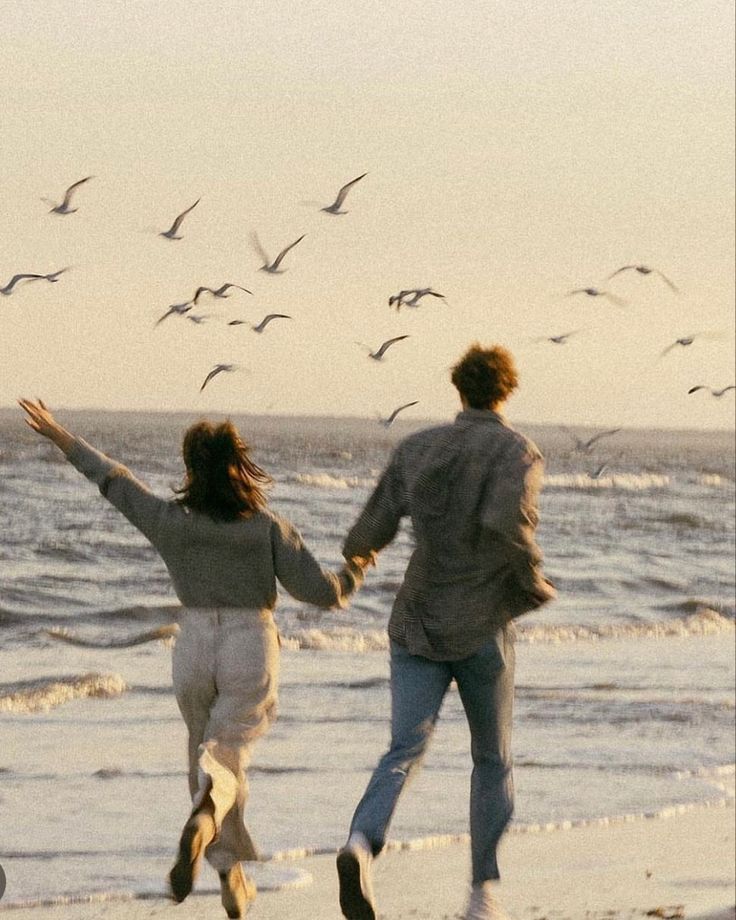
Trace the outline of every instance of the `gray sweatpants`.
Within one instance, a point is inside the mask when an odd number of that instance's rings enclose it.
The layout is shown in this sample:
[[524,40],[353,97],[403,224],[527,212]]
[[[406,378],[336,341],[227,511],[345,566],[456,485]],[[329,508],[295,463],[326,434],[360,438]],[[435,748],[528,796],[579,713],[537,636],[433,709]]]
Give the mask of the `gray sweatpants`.
[[199,609],[185,608],[179,619],[181,630],[175,645],[173,657],[173,683],[177,701],[188,730],[189,785],[194,809],[210,794],[218,835],[206,851],[206,858],[217,871],[225,871],[238,861],[258,859],[258,854],[244,823],[244,811],[248,795],[246,772],[253,743],[267,731],[276,714],[279,660],[278,630],[269,611],[234,609]]

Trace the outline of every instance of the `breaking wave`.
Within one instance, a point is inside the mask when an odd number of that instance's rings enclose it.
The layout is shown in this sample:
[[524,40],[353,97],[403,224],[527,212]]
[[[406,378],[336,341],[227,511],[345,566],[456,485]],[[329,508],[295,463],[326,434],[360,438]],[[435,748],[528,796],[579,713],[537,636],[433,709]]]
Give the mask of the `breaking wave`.
[[[661,621],[605,624],[589,626],[577,624],[559,625],[525,625],[516,623],[518,642],[558,644],[566,642],[629,638],[671,638],[732,633],[736,630],[734,620],[712,609],[702,607],[690,615]],[[388,650],[389,640],[385,630],[363,630],[347,627],[330,628],[288,629],[281,636],[283,647],[294,650],[316,650],[345,651],[357,653]]]
[[377,480],[369,478],[351,476],[345,477],[332,475],[327,473],[305,473],[289,477],[288,481],[317,488],[333,490],[345,490],[353,488],[369,488],[375,486]]
[[[527,624],[523,618],[515,622],[519,642],[556,644],[575,641],[636,638],[678,638],[733,633],[736,627],[734,607],[706,600],[689,599],[659,608],[666,614],[660,619],[587,624],[575,623],[566,624],[537,622]],[[133,608],[128,611],[108,611],[75,618],[75,623],[84,623],[83,631],[67,626],[47,626],[48,618],[34,618],[36,628],[33,632],[44,639],[84,648],[111,649],[125,649],[152,642],[162,642],[168,645],[175,641],[179,628],[174,621],[178,608],[169,606],[158,608]],[[282,647],[292,650],[327,651],[345,651],[357,654],[387,650],[390,644],[383,621],[375,629],[346,625],[297,626],[288,618],[279,618]],[[119,620],[157,621],[165,617],[169,622],[137,633],[128,631],[121,635]],[[7,625],[23,622],[25,618],[9,615]]]
[[385,630],[373,630],[364,632],[357,629],[345,627],[323,630],[314,628],[303,630],[293,630],[281,635],[282,647],[294,650],[334,650],[356,652],[383,651],[389,648],[388,636]]
[[706,473],[700,475],[699,480],[700,484],[706,486],[714,488],[732,488],[734,484],[733,480],[718,474],[711,473],[705,474]]
[[629,638],[665,638],[712,635],[733,632],[736,628],[734,620],[710,608],[699,608],[696,612],[688,616],[666,620],[650,622],[603,624],[593,626],[577,625],[563,625],[549,626],[543,625],[517,626],[519,640],[531,643],[536,642],[557,643],[569,641]]
[[128,688],[122,677],[117,674],[86,673],[88,674],[45,678],[0,685],[0,712],[28,713],[45,712],[71,701],[88,698],[109,698],[121,696]]
[[179,626],[175,624],[170,624],[132,636],[119,638],[87,639],[79,636],[67,629],[61,628],[48,629],[43,631],[49,638],[79,647],[94,648],[106,648],[111,649],[128,648],[153,641],[173,639],[179,633]]
[[[552,473],[545,476],[544,485],[545,489],[560,491],[587,491],[614,490],[630,492],[643,492],[668,488],[672,484],[670,476],[653,472],[637,473],[620,473],[612,472],[597,476],[587,473]],[[344,476],[323,473],[300,473],[287,477],[286,481],[319,489],[344,491],[354,488],[374,488],[377,481],[376,477]],[[730,480],[717,474],[699,476],[699,484],[713,488],[725,488],[734,486]]]
[[544,485],[545,490],[576,490],[580,491],[617,490],[635,492],[641,492],[667,488],[670,484],[670,476],[650,473],[636,474],[617,473],[608,475],[602,475],[596,478],[587,474],[577,474],[553,474],[545,476]]

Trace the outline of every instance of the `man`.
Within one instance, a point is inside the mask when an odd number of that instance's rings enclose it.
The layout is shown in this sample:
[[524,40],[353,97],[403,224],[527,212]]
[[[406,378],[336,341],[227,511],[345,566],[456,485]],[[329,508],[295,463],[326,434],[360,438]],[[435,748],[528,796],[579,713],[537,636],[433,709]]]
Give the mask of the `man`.
[[411,518],[416,543],[390,616],[392,720],[390,748],[379,763],[353,817],[348,842],[337,856],[341,909],[347,920],[376,920],[371,881],[371,860],[381,852],[395,807],[408,777],[419,766],[452,679],[456,681],[471,731],[471,751],[474,765],[471,783],[471,814],[472,888],[463,920],[497,920],[504,916],[493,892],[499,876],[496,848],[513,812],[512,760],[510,751],[514,666],[513,618],[551,600],[556,592],[541,572],[541,555],[534,538],[543,462],[538,448],[508,425],[500,412],[519,382],[513,359],[507,349],[474,344],[453,368],[452,379],[463,405],[454,423],[418,432],[400,443],[343,547],[344,557],[370,559],[394,538],[403,515]]

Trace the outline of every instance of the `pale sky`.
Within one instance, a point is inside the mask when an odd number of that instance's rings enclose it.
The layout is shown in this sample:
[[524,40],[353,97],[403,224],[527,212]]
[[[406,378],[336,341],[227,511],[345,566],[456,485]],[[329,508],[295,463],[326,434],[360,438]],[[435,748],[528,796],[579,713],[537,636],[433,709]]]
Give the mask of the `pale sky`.
[[[471,341],[504,343],[517,355],[523,385],[507,411],[514,422],[609,426],[734,427],[734,395],[686,394],[696,384],[721,387],[734,383],[734,10],[731,2],[572,0],[563,4],[432,0],[219,3],[21,0],[3,7],[0,96],[3,100],[0,287],[17,272],[48,272],[71,265],[56,285],[34,281],[1,298],[0,405],[12,405],[17,395],[40,396],[56,407],[375,416],[416,398],[406,417],[441,418],[457,409],[447,369]],[[252,289],[223,300],[201,299],[197,312],[215,314],[200,326],[175,316],[153,329],[169,304],[189,299],[200,284],[216,287],[227,280]],[[303,233],[307,237],[284,261],[284,275],[265,275],[248,238],[255,229],[271,256]],[[431,286],[447,296],[396,314],[386,302],[398,289]],[[53,216],[40,197],[60,200],[67,185],[89,174],[96,177],[76,193],[77,214]],[[343,217],[320,213],[346,181],[368,172],[348,196]],[[679,285],[677,296],[655,275],[607,275],[629,262],[657,268]],[[626,307],[566,292],[590,284],[604,287],[627,301]],[[260,336],[230,318],[257,323],[269,311],[292,315]],[[159,237],[178,213],[201,196],[201,202],[182,224],[180,242]],[[407,333],[379,365],[360,348]],[[198,392],[206,373],[219,362],[242,365]],[[564,346],[532,340],[576,330]],[[668,344],[694,333],[695,342],[659,357]]]

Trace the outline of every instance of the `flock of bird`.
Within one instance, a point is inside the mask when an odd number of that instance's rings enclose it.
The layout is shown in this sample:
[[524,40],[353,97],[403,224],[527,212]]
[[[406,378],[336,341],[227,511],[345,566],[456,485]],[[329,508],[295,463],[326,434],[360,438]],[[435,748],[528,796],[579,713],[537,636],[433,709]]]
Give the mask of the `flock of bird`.
[[[189,300],[173,304],[154,322],[156,327],[170,317],[176,316],[198,324],[206,322],[212,315],[193,312],[204,296],[216,299],[227,299],[235,289],[252,296],[252,291],[240,284],[227,281],[216,287],[200,285]],[[388,298],[388,305],[398,312],[402,307],[418,308],[426,297],[445,301],[445,296],[431,287],[404,288]],[[250,241],[263,263],[258,270],[274,275],[284,273],[283,262],[287,255],[305,238],[303,234],[283,248],[273,260],[266,252],[257,234],[253,231]],[[18,286],[34,282],[56,283],[67,269],[63,268],[49,273],[17,273],[0,290],[0,295],[11,296]],[[95,176],[87,176],[68,186],[60,203],[46,198],[40,199],[50,205],[50,213],[69,216],[79,209],[71,205],[79,189]],[[606,282],[626,272],[633,272],[643,276],[655,275],[672,291],[677,293],[678,289],[671,279],[657,269],[644,264],[635,263],[621,266],[607,276]],[[581,295],[593,298],[602,298],[619,307],[626,307],[627,301],[602,286],[583,286],[568,291],[566,297]],[[364,172],[341,187],[332,203],[319,208],[323,212],[334,216],[347,214],[343,206],[350,190],[368,174]],[[177,215],[168,229],[157,234],[170,241],[182,240],[181,228],[184,221],[200,202],[200,198]],[[366,349],[369,359],[381,362],[389,349],[410,336],[399,335],[388,339],[375,348],[359,342],[354,343]],[[620,429],[616,428],[596,435],[584,442],[565,428],[572,437],[577,451],[589,452],[600,439],[617,433]],[[233,363],[218,363],[209,371],[200,387],[200,393],[218,375],[240,369],[241,365]],[[249,325],[253,331],[261,335],[274,320],[289,320],[292,316],[282,313],[269,313],[258,322]],[[678,338],[662,350],[662,358],[675,348],[691,346],[696,338],[707,337],[710,333],[702,332]],[[577,329],[560,334],[538,337],[532,341],[564,345],[583,330]],[[736,387],[732,385],[720,388],[699,384],[688,389],[688,395],[705,390],[718,399]],[[388,428],[403,410],[418,404],[416,399],[395,408],[387,417],[378,419],[381,424]],[[243,319],[231,319],[227,325],[234,326],[247,324]]]

